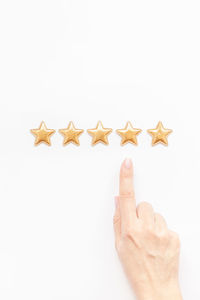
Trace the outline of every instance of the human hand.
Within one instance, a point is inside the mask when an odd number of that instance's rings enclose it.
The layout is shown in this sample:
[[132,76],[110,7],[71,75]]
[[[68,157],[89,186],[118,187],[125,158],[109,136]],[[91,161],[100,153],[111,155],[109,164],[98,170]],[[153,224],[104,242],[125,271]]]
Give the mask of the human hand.
[[133,167],[131,159],[127,159],[121,164],[120,175],[120,181],[119,196],[115,197],[116,203],[116,209],[114,217],[115,243],[118,254],[126,274],[134,290],[138,300],[182,300],[179,284],[178,276],[179,266],[179,262],[180,242],[177,234],[168,229],[167,225],[163,217],[159,214],[155,213],[151,205],[146,202],[142,202],[136,208],[136,203],[134,195],[133,182]]

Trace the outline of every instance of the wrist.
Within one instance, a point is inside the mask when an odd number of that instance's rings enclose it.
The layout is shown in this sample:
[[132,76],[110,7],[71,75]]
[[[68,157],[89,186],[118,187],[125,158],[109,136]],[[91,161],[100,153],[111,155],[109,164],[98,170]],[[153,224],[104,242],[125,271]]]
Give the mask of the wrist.
[[147,290],[142,293],[139,293],[138,298],[138,300],[183,300],[181,293],[180,288],[178,284],[174,285],[173,285],[162,287],[155,287]]

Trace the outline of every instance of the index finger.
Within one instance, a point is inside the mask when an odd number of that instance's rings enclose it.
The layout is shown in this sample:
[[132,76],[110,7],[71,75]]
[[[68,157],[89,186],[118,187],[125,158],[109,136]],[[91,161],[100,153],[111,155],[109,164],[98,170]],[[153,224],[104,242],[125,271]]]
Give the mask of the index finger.
[[130,158],[126,158],[123,162],[120,169],[120,178],[119,191],[119,195],[122,196],[134,196],[133,179],[133,166],[132,161]]
[[122,231],[126,231],[128,227],[129,228],[133,228],[135,221],[133,221],[137,218],[136,209],[136,204],[134,195],[133,180],[133,165],[131,160],[129,159],[125,159],[121,166],[120,173],[120,177],[119,198],[119,206],[120,210],[121,220]]

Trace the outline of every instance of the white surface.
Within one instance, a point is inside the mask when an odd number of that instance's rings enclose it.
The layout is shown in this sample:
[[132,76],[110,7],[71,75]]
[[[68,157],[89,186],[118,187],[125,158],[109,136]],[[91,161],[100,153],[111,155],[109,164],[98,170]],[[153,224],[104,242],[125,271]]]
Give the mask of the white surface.
[[[135,169],[135,184],[137,201],[150,201],[156,210],[165,216],[171,229],[176,230],[180,235],[182,243],[180,278],[184,299],[199,299],[200,239],[200,220],[199,216],[200,202],[200,123],[199,119],[200,79],[199,1],[132,1],[57,0],[11,1],[1,0],[0,5],[0,171],[1,176],[0,191],[0,299],[5,300],[48,300],[71,300],[134,299],[115,253],[112,223],[114,205],[113,196],[118,193],[118,173],[121,161],[128,155],[133,158]],[[52,148],[44,145],[33,147],[34,138],[28,130],[37,128],[43,119],[49,128],[59,129],[65,127],[71,119],[79,129],[93,128],[100,119],[105,127],[122,128],[128,119],[144,132],[139,136],[139,146],[120,146],[120,137],[114,133],[109,136],[110,146],[99,145],[90,147],[91,137],[86,133],[80,137],[81,147],[71,145],[62,148],[62,137],[57,133],[52,138]],[[151,147],[151,137],[146,133],[146,129],[155,127],[159,120],[175,131],[169,138],[169,147],[159,146]]]

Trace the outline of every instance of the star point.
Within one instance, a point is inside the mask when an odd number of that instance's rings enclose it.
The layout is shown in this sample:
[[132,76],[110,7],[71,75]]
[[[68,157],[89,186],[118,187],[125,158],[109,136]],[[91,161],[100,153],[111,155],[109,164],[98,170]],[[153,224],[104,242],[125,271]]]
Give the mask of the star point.
[[159,121],[155,129],[151,129],[147,130],[148,133],[152,135],[152,145],[156,145],[156,144],[160,143],[167,146],[168,144],[168,140],[167,138],[169,134],[173,132],[171,129],[165,129],[161,121]]
[[124,129],[117,129],[116,132],[120,135],[122,139],[121,140],[121,145],[125,145],[127,143],[131,143],[136,145],[138,144],[137,139],[137,135],[142,131],[141,129],[133,128],[133,127],[130,121],[128,121]]
[[59,131],[64,137],[63,145],[66,145],[70,143],[74,143],[74,144],[79,146],[80,144],[79,140],[79,136],[85,131],[81,129],[76,129],[72,121],[70,121],[68,127],[63,129],[60,129]]
[[92,137],[92,145],[96,145],[96,144],[101,142],[102,143],[107,145],[109,144],[107,135],[109,135],[112,131],[112,129],[110,128],[104,128],[102,122],[100,121],[98,121],[96,128],[90,129],[87,130],[87,131]]
[[50,137],[54,132],[55,134],[55,130],[51,129],[48,129],[46,126],[45,122],[43,121],[42,121],[38,129],[31,129],[31,132],[34,136],[35,134],[35,145],[39,145],[41,143],[45,143],[50,146],[51,144]]

